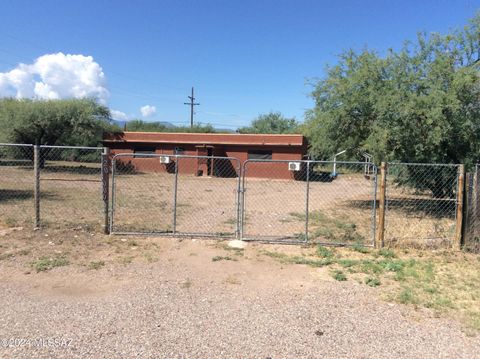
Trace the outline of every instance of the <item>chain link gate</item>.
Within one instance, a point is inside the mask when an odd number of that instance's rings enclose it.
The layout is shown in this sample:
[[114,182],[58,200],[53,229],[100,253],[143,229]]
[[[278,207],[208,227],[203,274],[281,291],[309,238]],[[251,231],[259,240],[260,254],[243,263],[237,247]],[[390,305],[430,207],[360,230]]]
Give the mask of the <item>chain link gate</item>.
[[170,155],[130,153],[114,155],[112,161],[112,202],[110,228],[112,234],[157,234],[226,237],[230,238],[239,236],[239,210],[240,176],[241,168],[239,159],[231,157]]
[[458,183],[460,165],[436,164],[388,163],[386,193],[385,242],[390,246],[437,247],[451,248],[457,231]]
[[347,245],[359,244],[371,246],[374,242],[375,230],[376,189],[377,169],[373,164],[362,162],[263,160],[247,160],[243,165],[242,194],[242,239],[284,243],[304,243],[308,241],[313,243]]

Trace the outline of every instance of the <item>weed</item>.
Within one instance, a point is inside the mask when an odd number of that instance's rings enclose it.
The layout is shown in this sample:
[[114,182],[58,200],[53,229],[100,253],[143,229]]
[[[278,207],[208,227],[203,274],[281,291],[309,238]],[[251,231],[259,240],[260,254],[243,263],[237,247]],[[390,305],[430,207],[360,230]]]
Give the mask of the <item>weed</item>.
[[355,243],[351,248],[355,251],[364,254],[370,253],[370,250],[366,247],[364,246],[360,243]]
[[375,261],[369,260],[365,260],[367,261],[362,261],[361,264],[360,271],[364,273],[373,274],[381,274],[384,272],[384,268],[382,265]]
[[335,280],[340,281],[346,281],[347,279],[347,278],[343,271],[339,270],[336,270],[332,272],[332,276]]
[[138,243],[134,240],[129,240],[127,244],[128,244],[129,247],[137,247],[138,245]]
[[180,283],[180,287],[183,288],[187,289],[190,288],[193,284],[191,280],[187,278],[186,280]]
[[145,253],[144,256],[147,261],[147,262],[152,263],[158,261],[158,258],[150,253]]
[[0,255],[0,260],[3,260],[8,259],[14,257],[14,254],[12,253],[4,253]]
[[382,263],[382,265],[386,271],[395,272],[400,272],[404,269],[405,265],[403,261],[385,261],[380,263]]
[[132,262],[134,258],[133,256],[127,256],[119,258],[119,262],[124,265],[126,265],[132,263]]
[[241,283],[241,281],[236,277],[232,275],[228,276],[225,280],[225,283],[237,285],[240,285]]
[[30,254],[31,251],[28,249],[23,249],[19,251],[16,253],[19,255],[26,255]]
[[32,267],[38,272],[47,271],[56,267],[59,267],[68,265],[69,263],[68,259],[62,256],[59,256],[55,257],[42,257],[32,263]]
[[236,261],[237,259],[229,257],[230,256],[214,256],[212,259],[213,262],[225,260],[230,261]]
[[87,267],[92,270],[97,270],[101,268],[105,265],[105,262],[101,260],[99,261],[91,261],[88,265]]
[[347,259],[340,259],[336,262],[341,266],[345,268],[348,268],[353,267],[359,264],[361,262],[357,260]]
[[313,267],[320,267],[329,265],[334,263],[333,258],[313,259],[300,256],[290,256],[283,253],[266,251],[262,251],[262,255],[263,254],[276,259],[283,263],[298,264],[302,264],[307,265]]
[[365,284],[371,287],[376,287],[380,285],[381,283],[381,282],[378,278],[372,277],[366,277],[365,280]]
[[403,304],[417,304],[418,300],[414,292],[411,288],[407,287],[404,287],[398,296],[398,301]]
[[317,248],[316,252],[317,256],[324,258],[332,258],[334,255],[334,250],[332,249],[330,249],[320,245],[318,245]]
[[396,258],[396,256],[395,252],[389,249],[387,249],[383,248],[379,250],[377,254],[385,258]]

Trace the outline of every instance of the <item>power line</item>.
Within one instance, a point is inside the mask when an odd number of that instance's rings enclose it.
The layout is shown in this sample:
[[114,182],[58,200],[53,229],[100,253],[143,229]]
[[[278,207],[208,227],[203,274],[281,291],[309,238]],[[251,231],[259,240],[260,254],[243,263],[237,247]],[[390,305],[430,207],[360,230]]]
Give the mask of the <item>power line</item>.
[[190,102],[185,102],[184,105],[189,105],[190,107],[190,124],[191,128],[193,128],[193,124],[194,106],[195,106],[201,105],[199,103],[195,103],[194,91],[194,87],[192,87],[191,92],[191,96],[187,96],[190,100]]

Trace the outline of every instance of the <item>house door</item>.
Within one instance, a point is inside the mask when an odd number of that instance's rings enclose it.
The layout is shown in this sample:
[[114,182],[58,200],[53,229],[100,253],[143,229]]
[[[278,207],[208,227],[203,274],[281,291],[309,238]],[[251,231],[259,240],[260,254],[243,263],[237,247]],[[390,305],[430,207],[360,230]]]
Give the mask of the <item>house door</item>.
[[209,147],[208,149],[207,147],[207,156],[209,157],[207,160],[207,172],[209,176],[213,176],[213,161],[214,161],[212,157],[213,155],[213,148]]
[[201,176],[205,175],[208,176],[212,176],[214,171],[213,172],[214,165],[212,155],[213,157],[214,150],[213,146],[198,146],[197,149],[197,156],[202,156],[197,159],[197,176]]

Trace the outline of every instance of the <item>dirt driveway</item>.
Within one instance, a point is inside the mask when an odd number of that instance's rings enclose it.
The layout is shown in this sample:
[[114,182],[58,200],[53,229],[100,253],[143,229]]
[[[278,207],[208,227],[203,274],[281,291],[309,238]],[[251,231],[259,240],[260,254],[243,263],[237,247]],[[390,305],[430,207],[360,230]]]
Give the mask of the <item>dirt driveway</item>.
[[7,358],[239,358],[440,358],[475,358],[480,351],[480,341],[477,334],[466,335],[461,323],[445,317],[435,318],[433,312],[384,301],[379,298],[379,288],[372,288],[354,281],[336,281],[328,268],[283,263],[263,253],[277,251],[286,255],[303,252],[302,247],[250,245],[243,251],[228,250],[224,242],[162,238],[128,238],[103,236],[82,232],[34,232],[19,230],[0,237],[1,252],[0,273],[0,357]]

